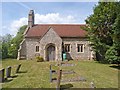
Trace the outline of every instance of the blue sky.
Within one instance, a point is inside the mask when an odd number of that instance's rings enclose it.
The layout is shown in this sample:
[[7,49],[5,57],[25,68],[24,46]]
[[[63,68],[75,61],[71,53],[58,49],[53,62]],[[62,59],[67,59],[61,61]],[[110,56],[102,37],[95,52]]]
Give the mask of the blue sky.
[[19,27],[25,24],[27,24],[27,19],[29,11],[29,10],[33,9],[35,12],[35,22],[36,24],[45,23],[43,24],[50,23],[55,23],[62,24],[60,23],[75,24],[85,24],[85,21],[84,21],[87,17],[93,13],[93,7],[98,3],[96,2],[2,2],[2,35],[4,35],[8,33],[11,34],[15,35]]

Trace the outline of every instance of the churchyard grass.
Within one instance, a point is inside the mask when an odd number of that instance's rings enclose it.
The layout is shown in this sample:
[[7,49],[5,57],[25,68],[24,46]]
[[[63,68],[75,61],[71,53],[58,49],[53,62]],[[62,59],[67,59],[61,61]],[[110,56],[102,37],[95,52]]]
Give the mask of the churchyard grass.
[[[17,77],[10,78],[3,83],[2,82],[2,87],[5,88],[56,88],[56,82],[50,83],[49,74],[49,65],[52,64],[56,64],[56,62],[38,62],[35,60],[19,60],[19,61],[15,59],[7,59],[2,61],[2,68],[6,68],[7,66],[11,66],[12,68],[12,76],[16,76]],[[83,77],[87,80],[86,81],[72,82],[61,82],[61,85],[66,85],[70,84],[74,86],[71,88],[90,88],[90,84],[92,80],[97,88],[118,88],[118,69],[111,67],[110,68],[111,64],[101,64],[95,61],[81,61],[73,60],[75,61],[70,61],[67,63],[71,63],[76,65],[74,66],[65,66],[60,68],[63,70],[72,70],[76,72],[75,74],[64,74],[62,75],[62,79],[66,79],[73,78],[78,76]],[[22,65],[19,73],[15,74],[15,65],[17,65],[21,63]],[[53,77],[55,77],[58,75],[54,74]],[[58,68],[54,67],[52,68],[58,70],[56,69]]]

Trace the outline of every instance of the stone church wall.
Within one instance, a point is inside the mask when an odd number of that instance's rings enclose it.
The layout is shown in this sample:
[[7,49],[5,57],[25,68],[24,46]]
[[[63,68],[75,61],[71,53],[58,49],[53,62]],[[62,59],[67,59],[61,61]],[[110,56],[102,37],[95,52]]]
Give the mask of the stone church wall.
[[[60,39],[62,38],[55,36],[57,35],[53,35],[55,34],[54,31],[49,31],[51,32],[47,32],[49,33],[47,34],[42,38],[26,38],[24,42],[22,43],[21,48],[22,48],[20,52],[21,53],[20,56],[26,56],[26,59],[30,60],[31,59],[35,59],[35,56],[38,55],[42,56],[46,61],[46,49],[47,45],[49,45],[51,43],[55,45],[55,51],[56,49],[55,55],[56,53],[55,59],[58,60],[62,60],[62,41],[65,44],[70,44],[70,52],[67,53],[67,58],[70,59],[74,59],[74,60],[78,59],[83,60],[87,60],[92,59],[92,53],[91,49],[89,45],[90,44],[88,40],[85,38],[64,38]],[[80,53],[82,52],[77,52],[77,44],[83,44],[84,46],[84,52]],[[40,51],[38,52],[35,51],[37,45],[38,46],[39,46]]]
[[[74,59],[87,60],[91,59],[91,54],[92,54],[90,49],[89,42],[87,39],[88,38],[61,38],[63,39],[63,43],[66,44],[70,44],[70,52],[67,53],[67,58],[70,59]],[[83,44],[84,46],[84,52],[77,52],[77,44]]]
[[40,38],[26,38],[26,58],[27,60],[31,59],[35,59],[36,54],[38,53],[41,53],[39,52],[36,53],[36,46],[37,46],[41,45],[39,43]]

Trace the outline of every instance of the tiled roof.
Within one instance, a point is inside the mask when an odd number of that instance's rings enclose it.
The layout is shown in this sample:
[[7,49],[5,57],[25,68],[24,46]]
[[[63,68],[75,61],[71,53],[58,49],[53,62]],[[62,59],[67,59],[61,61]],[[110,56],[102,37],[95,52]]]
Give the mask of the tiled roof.
[[85,23],[84,25],[82,24],[37,24],[35,25],[27,31],[26,36],[27,37],[38,37],[42,36],[47,32],[50,27],[61,37],[86,37],[87,32],[86,31],[81,29],[82,26],[85,26]]

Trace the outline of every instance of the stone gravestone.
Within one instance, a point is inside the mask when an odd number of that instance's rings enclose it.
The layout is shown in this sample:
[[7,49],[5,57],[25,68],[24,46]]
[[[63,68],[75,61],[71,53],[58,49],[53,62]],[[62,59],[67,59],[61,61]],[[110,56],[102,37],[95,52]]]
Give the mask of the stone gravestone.
[[6,70],[6,78],[12,77],[11,76],[11,66],[8,66]]
[[18,73],[21,66],[21,64],[19,64],[16,70],[16,73]]
[[4,76],[5,69],[1,69],[3,70],[0,70],[0,83],[4,82],[5,79]]

